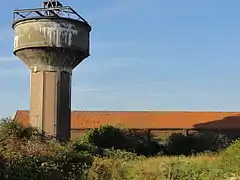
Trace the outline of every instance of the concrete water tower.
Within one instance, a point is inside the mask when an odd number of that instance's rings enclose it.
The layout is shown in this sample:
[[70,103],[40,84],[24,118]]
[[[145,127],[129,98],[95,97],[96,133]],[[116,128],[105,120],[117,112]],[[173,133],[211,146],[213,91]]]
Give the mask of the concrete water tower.
[[53,135],[59,140],[67,140],[70,138],[71,118],[71,78],[73,69],[82,61],[89,56],[89,42],[91,27],[88,22],[69,6],[64,6],[58,1],[49,1],[51,0],[43,2],[43,8],[15,10],[14,13],[14,21],[12,26],[14,31],[14,54],[24,62],[30,70],[30,122],[32,126],[38,128],[48,135]]

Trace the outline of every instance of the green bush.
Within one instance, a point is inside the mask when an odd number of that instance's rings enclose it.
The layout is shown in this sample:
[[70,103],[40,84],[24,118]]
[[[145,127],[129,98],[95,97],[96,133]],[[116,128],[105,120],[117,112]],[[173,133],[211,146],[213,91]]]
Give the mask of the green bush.
[[41,156],[43,155],[26,156],[19,158],[17,162],[12,163],[10,162],[5,165],[4,174],[5,178],[13,180],[24,179],[28,180],[29,179],[82,179],[86,172],[90,167],[92,163],[92,158],[88,156],[75,153],[76,152],[69,152],[64,154],[57,154],[53,156]]
[[221,134],[207,133],[199,133],[187,135],[184,135],[180,133],[176,134],[172,134],[168,139],[167,146],[167,153],[171,155],[188,155],[195,154],[208,151],[214,151],[212,152],[220,151],[227,147],[230,143],[230,141],[227,137],[227,136]]
[[150,136],[145,132],[142,131],[138,132],[125,131],[127,142],[127,148],[124,150],[127,150],[131,152],[133,152],[139,155],[151,156],[165,153],[165,148],[164,146],[157,143],[158,142],[154,140],[152,136]]
[[[1,148],[0,154],[3,160],[0,162],[0,172],[3,172],[3,176],[6,178],[0,178],[1,179],[37,179],[63,179],[67,178],[74,179],[78,179],[83,176],[86,171],[90,168],[93,160],[92,156],[86,153],[82,153],[74,152],[70,146],[66,145],[62,145],[54,140],[42,142],[37,140],[33,140],[29,141],[23,140],[9,139],[4,147],[5,148]],[[2,161],[4,165],[2,167],[1,164]]]
[[125,148],[126,146],[127,140],[122,129],[111,126],[101,126],[100,128],[96,129],[92,129],[87,131],[84,139],[86,143],[92,144],[98,147],[105,148],[111,148],[113,147],[117,149]]
[[226,149],[224,153],[224,155],[228,155],[229,156],[237,159],[240,160],[240,139],[236,139],[238,140],[233,141],[231,145],[227,148]]
[[84,143],[79,141],[78,141],[74,143],[72,148],[73,148],[74,151],[79,153],[83,152],[84,153],[88,153],[92,155],[93,156],[98,156],[103,157],[104,155],[104,151],[106,151],[102,148],[97,147],[93,145]]
[[231,144],[232,140],[225,135],[223,134],[214,134],[211,139],[211,137],[210,136],[211,144],[211,148],[212,146],[211,150],[214,151],[221,151],[226,148]]
[[220,160],[222,167],[220,168],[224,168],[227,171],[235,174],[240,175],[240,163],[239,165],[240,159],[240,139],[236,139],[238,140],[234,140],[231,144],[225,151],[221,152],[220,156]]
[[[193,135],[186,136],[180,133],[176,134],[174,134],[170,135],[167,144],[167,153],[171,155],[189,155],[193,153],[197,150],[196,149],[200,152],[201,152],[198,146],[200,145],[200,149],[201,148],[203,141],[201,142],[199,141],[201,140],[195,137],[197,136]],[[199,144],[200,143],[202,144]]]
[[1,139],[4,138],[11,138],[9,137],[16,138],[24,138],[29,139],[33,136],[40,135],[40,134],[37,129],[29,126],[27,127],[25,127],[16,121],[12,120],[9,119],[9,120],[2,121],[0,125],[0,133]]
[[91,145],[106,149],[119,149],[135,153],[140,155],[151,156],[163,151],[164,147],[160,145],[155,141],[147,134],[143,132],[132,132],[127,129],[122,129],[117,127],[109,126],[102,126],[101,128],[88,130],[86,134],[78,140],[80,142],[86,144],[91,144]]
[[39,132],[35,129],[30,127],[25,127],[21,125],[15,121],[3,121],[0,125],[0,179],[12,179],[10,180],[26,179],[82,179],[85,174],[92,165],[93,157],[88,153],[74,151],[74,149],[71,142],[67,143],[61,143],[53,139],[49,138],[43,138]]

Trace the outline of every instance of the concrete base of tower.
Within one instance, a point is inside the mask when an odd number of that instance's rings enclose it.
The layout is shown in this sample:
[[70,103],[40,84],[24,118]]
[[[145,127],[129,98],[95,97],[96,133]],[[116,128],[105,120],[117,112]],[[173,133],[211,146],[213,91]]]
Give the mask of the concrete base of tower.
[[57,140],[70,140],[71,116],[71,73],[62,71],[52,71],[42,70],[40,71],[31,71],[30,90],[31,94],[30,101],[30,121],[32,126],[37,128],[45,133],[46,135],[55,136]]

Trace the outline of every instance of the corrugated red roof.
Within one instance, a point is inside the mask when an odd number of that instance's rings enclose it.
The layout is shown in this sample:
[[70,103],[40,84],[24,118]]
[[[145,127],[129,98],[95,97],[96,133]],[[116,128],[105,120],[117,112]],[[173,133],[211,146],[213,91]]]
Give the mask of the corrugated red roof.
[[[101,125],[116,125],[127,128],[136,128],[143,129],[141,128],[158,129],[175,129],[186,128],[190,129],[197,128],[220,128],[229,129],[240,128],[240,112],[184,112],[150,111],[72,111],[71,116],[71,128],[76,129],[97,128]],[[26,125],[29,123],[29,111],[24,111],[18,110],[15,116],[15,119]]]

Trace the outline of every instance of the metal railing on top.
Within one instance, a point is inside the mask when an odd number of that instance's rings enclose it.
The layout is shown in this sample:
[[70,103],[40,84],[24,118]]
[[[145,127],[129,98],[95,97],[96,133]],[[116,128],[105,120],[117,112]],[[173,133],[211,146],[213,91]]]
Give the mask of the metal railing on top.
[[61,17],[78,20],[88,24],[88,23],[85,19],[69,6],[63,6],[61,7],[56,7],[44,8],[26,9],[14,10],[13,15],[13,21],[15,22],[24,19],[28,18],[41,17],[47,17],[51,16],[56,17],[62,18]]

